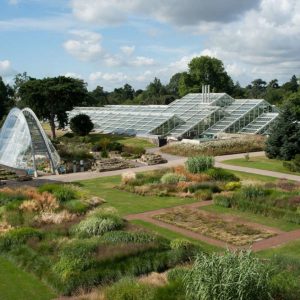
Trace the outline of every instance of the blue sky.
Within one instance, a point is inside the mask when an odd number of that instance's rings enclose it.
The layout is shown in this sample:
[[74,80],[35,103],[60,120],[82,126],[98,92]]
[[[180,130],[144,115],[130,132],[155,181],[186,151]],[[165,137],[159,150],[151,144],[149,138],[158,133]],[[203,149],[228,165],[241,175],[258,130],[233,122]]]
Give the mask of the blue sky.
[[0,0],[0,75],[9,83],[15,74],[26,71],[30,76],[41,78],[47,76],[67,75],[84,79],[92,90],[97,85],[104,86],[108,91],[127,82],[138,88],[143,88],[156,76],[166,83],[173,74],[187,69],[187,64],[193,57],[203,55],[215,56],[223,61],[226,69],[233,79],[245,84],[257,78],[268,80],[277,78],[281,81],[288,80],[293,74],[300,75],[300,5],[298,0],[188,0],[184,1],[172,0],[155,0],[149,1],[135,0]]

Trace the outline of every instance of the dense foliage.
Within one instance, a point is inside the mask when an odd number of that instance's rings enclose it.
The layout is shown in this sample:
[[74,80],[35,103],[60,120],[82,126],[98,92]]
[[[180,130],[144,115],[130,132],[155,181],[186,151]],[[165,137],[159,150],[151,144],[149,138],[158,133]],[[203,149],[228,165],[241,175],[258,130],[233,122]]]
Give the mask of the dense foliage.
[[85,136],[87,135],[93,130],[94,126],[94,125],[89,116],[84,114],[79,114],[75,116],[70,120],[70,129],[76,134],[80,136]]

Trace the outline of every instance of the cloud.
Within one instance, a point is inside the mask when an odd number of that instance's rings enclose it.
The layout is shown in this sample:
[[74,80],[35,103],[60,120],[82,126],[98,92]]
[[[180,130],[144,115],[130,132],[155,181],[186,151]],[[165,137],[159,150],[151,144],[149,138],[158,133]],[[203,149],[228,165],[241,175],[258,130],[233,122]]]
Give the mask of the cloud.
[[99,59],[103,54],[103,50],[101,44],[101,35],[97,33],[88,31],[78,30],[71,32],[74,38],[66,41],[63,45],[66,51],[73,56],[83,61],[91,61]]
[[223,26],[220,30],[214,32],[207,43],[210,45],[209,49],[218,57],[224,60],[227,64],[229,73],[236,78],[244,74],[251,78],[260,77],[271,79],[275,77],[285,80],[293,74],[299,74],[300,64],[300,53],[299,49],[300,41],[300,2],[296,0],[262,0],[259,9],[250,11],[246,14],[243,19]]
[[16,74],[16,72],[12,67],[11,62],[8,60],[3,60],[1,61],[0,59],[0,76],[3,77],[7,77],[12,76]]
[[146,57],[142,56],[137,56],[135,59],[128,63],[130,64],[130,65],[139,67],[144,66],[151,66],[155,64],[155,62],[153,58]]
[[135,46],[124,46],[120,47],[121,50],[124,54],[129,56],[132,55],[135,50]]
[[82,75],[72,72],[68,72],[63,76],[77,79],[83,79]]
[[219,22],[217,23],[229,22],[236,19],[245,12],[257,6],[260,0],[245,1],[237,0],[187,0],[183,1],[177,0],[167,0],[163,1],[159,0],[146,1],[140,0],[114,0],[106,1],[84,0],[72,0],[71,5],[74,15],[79,19],[84,21],[106,25],[111,25],[123,23],[131,16],[135,14],[141,16],[152,17],[159,21],[166,22],[180,27],[185,26],[193,26],[198,25],[204,22]]
[[98,72],[94,72],[89,75],[89,80],[93,82],[100,81],[105,81],[109,83],[117,84],[124,83],[127,79],[128,81],[128,76],[121,72],[113,73],[106,73]]
[[17,5],[19,2],[19,0],[8,0],[8,3],[11,5]]

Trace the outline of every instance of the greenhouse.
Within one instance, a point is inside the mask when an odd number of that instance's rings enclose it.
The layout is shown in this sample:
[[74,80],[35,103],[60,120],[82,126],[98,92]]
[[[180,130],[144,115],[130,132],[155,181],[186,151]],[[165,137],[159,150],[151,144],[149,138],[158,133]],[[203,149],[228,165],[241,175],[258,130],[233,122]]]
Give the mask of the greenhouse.
[[26,171],[27,173],[37,175],[38,168],[49,169],[52,173],[56,173],[61,159],[41,126],[41,124],[32,110],[28,108],[21,110],[17,108],[13,108],[8,115],[0,132],[0,165],[12,168]]
[[279,110],[267,102],[263,99],[234,99],[225,93],[209,93],[207,87],[203,93],[191,93],[175,101],[168,105],[107,105],[103,107],[76,107],[68,113],[69,119],[78,114],[85,114],[89,115],[95,127],[95,131],[106,133],[143,136],[148,136],[171,137],[178,139],[187,138],[199,138],[204,137],[213,138],[224,132],[231,133],[258,134],[266,134],[270,126],[278,116]]

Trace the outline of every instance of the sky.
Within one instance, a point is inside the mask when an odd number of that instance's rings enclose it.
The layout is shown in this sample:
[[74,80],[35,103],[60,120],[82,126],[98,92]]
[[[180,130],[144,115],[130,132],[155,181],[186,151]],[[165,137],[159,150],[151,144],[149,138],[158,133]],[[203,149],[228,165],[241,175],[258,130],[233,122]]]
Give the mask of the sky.
[[289,80],[293,74],[300,75],[300,0],[129,0],[0,0],[0,75],[10,84],[16,74],[26,72],[32,77],[39,78],[63,75],[82,79],[87,82],[90,90],[99,85],[109,91],[128,83],[136,89],[145,87],[157,76],[163,83],[167,83],[173,74],[187,70],[188,62],[195,56],[208,55],[222,60],[226,70],[233,79],[244,85],[259,77],[267,81],[276,78],[281,82]]

